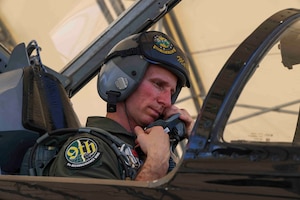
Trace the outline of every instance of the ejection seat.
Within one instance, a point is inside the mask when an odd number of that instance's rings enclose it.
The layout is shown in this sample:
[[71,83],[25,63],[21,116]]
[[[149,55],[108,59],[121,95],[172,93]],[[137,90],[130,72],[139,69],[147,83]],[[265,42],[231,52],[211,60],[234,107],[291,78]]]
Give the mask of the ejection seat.
[[8,63],[0,66],[0,160],[1,174],[20,174],[21,166],[24,156],[28,149],[34,145],[39,137],[46,133],[57,129],[68,128],[79,128],[80,124],[64,88],[58,78],[52,74],[47,72],[46,68],[43,68],[42,64],[31,61],[32,45],[31,50],[22,43],[15,48],[11,54]]

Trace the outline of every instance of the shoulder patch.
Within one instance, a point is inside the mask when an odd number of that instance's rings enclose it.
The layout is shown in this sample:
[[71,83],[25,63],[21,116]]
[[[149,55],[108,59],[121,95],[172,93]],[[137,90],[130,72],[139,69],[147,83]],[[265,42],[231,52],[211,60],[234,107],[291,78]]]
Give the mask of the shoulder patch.
[[99,148],[97,142],[90,138],[78,138],[75,140],[71,141],[71,142],[67,147],[65,150],[65,157],[67,161],[67,167],[73,168],[77,168],[77,169],[88,166],[98,160],[101,156],[101,152],[99,152]]

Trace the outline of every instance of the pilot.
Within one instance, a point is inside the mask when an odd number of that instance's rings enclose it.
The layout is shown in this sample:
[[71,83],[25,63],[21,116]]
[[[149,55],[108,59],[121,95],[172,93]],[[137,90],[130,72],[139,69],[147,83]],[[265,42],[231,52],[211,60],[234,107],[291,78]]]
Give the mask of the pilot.
[[[127,37],[114,46],[106,58],[98,76],[98,92],[101,98],[107,102],[107,112],[106,117],[88,117],[86,127],[95,127],[105,131],[107,136],[84,133],[71,138],[64,144],[49,170],[49,176],[102,178],[107,179],[124,179],[144,181],[158,180],[168,173],[170,165],[170,141],[162,126],[145,127],[158,119],[166,119],[175,114],[180,113],[179,117],[184,123],[187,133],[191,133],[194,121],[188,112],[184,109],[179,109],[174,104],[183,86],[190,87],[188,64],[187,58],[183,52],[173,40],[162,32],[152,31],[147,31]],[[113,144],[120,144],[116,148],[112,148]]]

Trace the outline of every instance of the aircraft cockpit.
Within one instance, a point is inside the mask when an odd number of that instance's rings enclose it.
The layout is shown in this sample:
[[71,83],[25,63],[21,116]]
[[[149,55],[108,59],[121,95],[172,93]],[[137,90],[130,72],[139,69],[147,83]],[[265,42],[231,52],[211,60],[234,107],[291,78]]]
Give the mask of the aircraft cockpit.
[[[92,199],[99,196],[105,199],[195,199],[201,197],[208,199],[230,198],[235,199],[299,199],[300,195],[300,65],[300,6],[298,2],[290,3],[290,8],[285,7],[286,1],[277,4],[276,10],[261,18],[251,15],[258,22],[246,24],[250,29],[235,26],[229,29],[229,21],[247,17],[244,9],[228,11],[222,7],[228,6],[226,2],[219,2],[221,8],[213,7],[222,16],[209,17],[204,8],[208,2],[168,0],[127,1],[91,0],[85,1],[47,2],[23,0],[18,7],[11,1],[0,1],[0,161],[0,199]],[[160,30],[175,38],[188,55],[191,73],[191,89],[184,88],[175,104],[186,108],[196,120],[192,135],[178,144],[174,153],[178,158],[177,167],[163,178],[155,181],[143,181],[103,180],[87,178],[47,177],[42,173],[48,162],[57,152],[60,139],[69,137],[77,131],[92,131],[84,127],[87,116],[105,114],[106,106],[99,98],[96,87],[96,77],[109,50],[124,37],[146,30]],[[268,5],[254,6],[253,2],[248,4],[265,13]],[[229,3],[244,7],[244,3],[233,0]],[[43,152],[48,158],[44,161],[37,152]],[[208,23],[199,25],[199,19]]]

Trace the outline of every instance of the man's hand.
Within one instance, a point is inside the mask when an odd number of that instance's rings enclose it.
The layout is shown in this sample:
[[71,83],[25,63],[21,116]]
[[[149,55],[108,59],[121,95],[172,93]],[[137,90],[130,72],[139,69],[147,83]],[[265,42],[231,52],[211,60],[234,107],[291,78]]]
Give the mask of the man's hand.
[[194,121],[193,119],[188,112],[184,109],[180,109],[173,105],[170,107],[166,108],[163,114],[164,115],[164,119],[166,119],[173,115],[177,113],[180,113],[180,115],[179,117],[185,124],[188,136],[189,135],[190,135],[194,126]]
[[169,168],[170,148],[169,135],[165,133],[161,126],[155,126],[144,131],[140,126],[136,126],[134,130],[137,137],[136,142],[140,147],[142,151],[146,154],[146,159],[137,176],[135,180],[147,181],[154,180],[161,178],[167,174],[168,166]]

